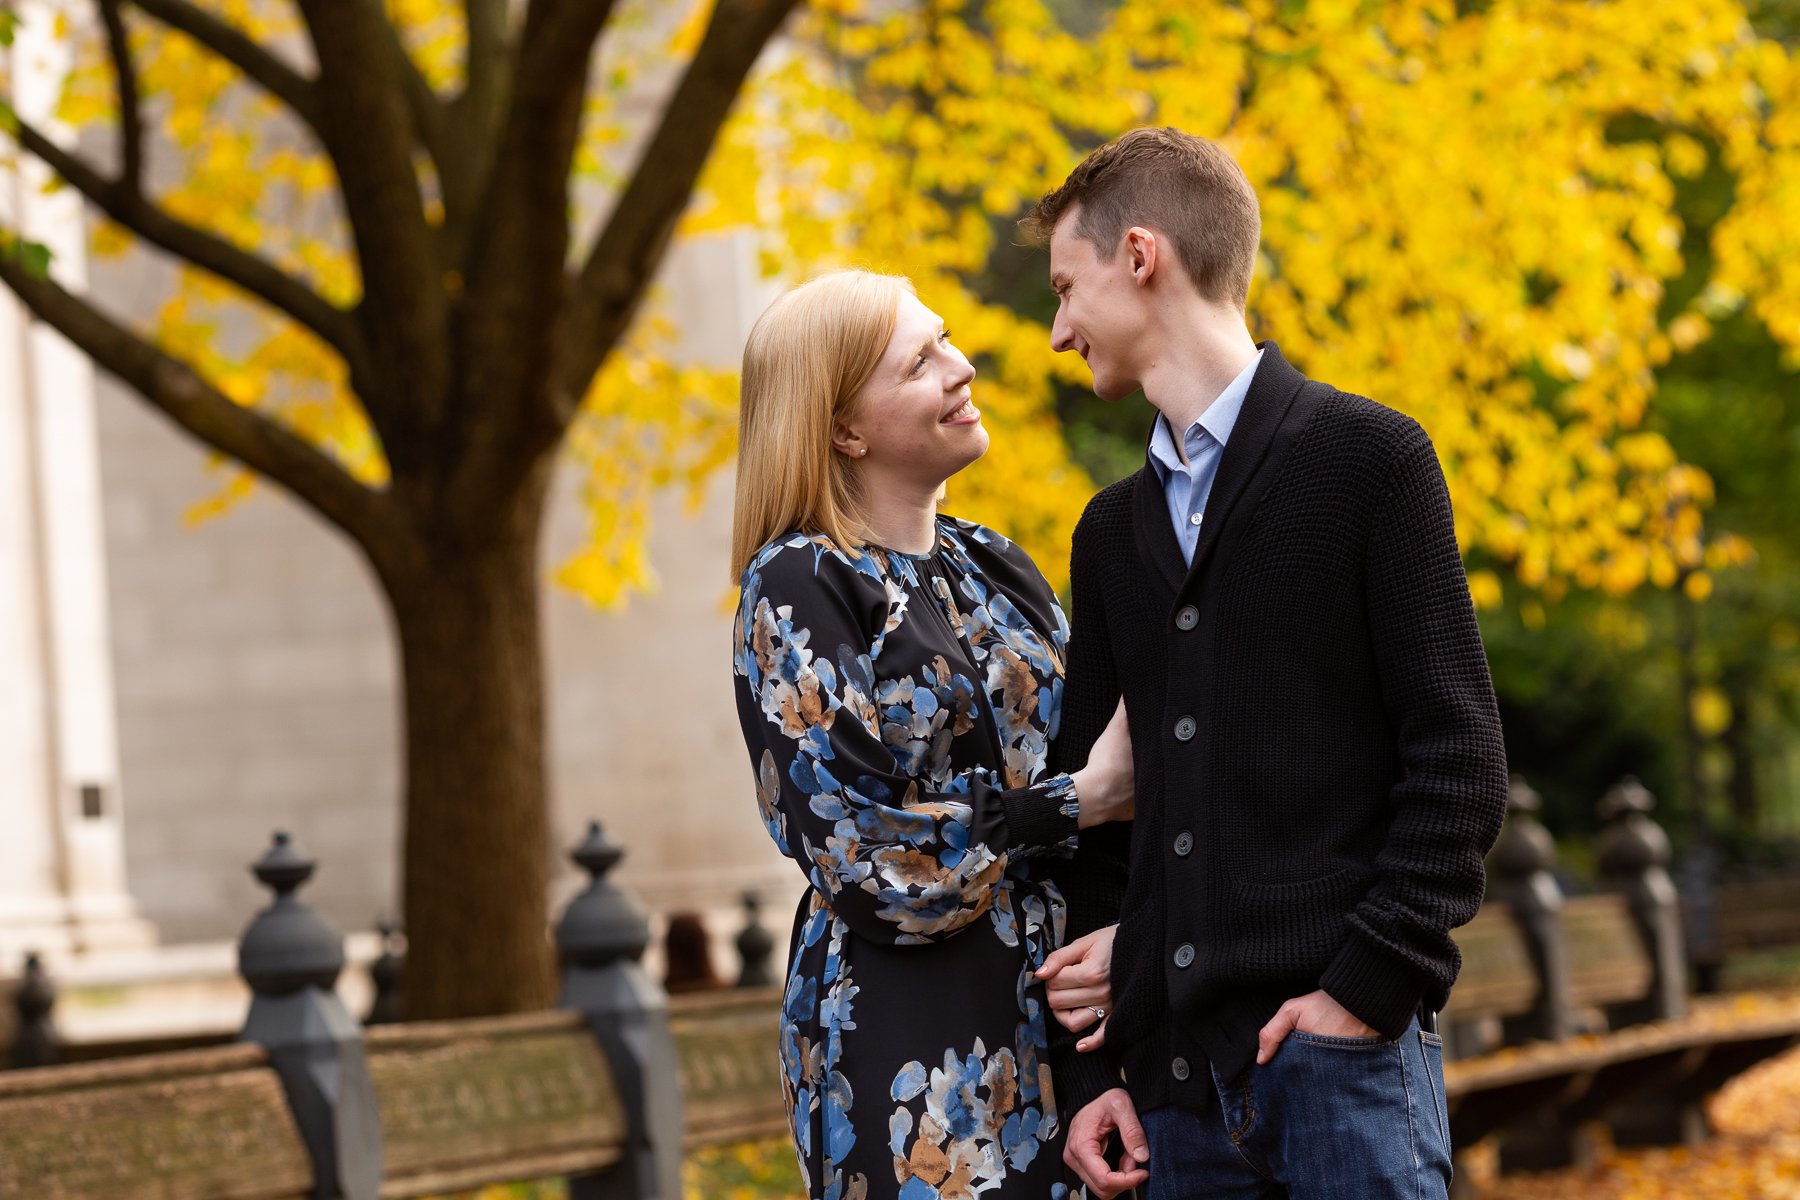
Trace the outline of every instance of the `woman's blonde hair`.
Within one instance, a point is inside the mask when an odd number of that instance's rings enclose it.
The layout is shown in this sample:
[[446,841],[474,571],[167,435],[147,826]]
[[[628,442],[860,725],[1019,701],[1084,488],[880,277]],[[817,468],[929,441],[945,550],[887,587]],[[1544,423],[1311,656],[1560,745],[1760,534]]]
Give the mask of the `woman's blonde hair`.
[[822,275],[783,294],[762,313],[749,334],[743,357],[740,391],[740,421],[732,543],[732,570],[735,583],[759,548],[790,530],[825,536],[844,550],[860,549],[868,540],[865,501],[853,461],[833,448],[833,425],[854,420],[856,398],[878,365],[896,326],[900,299],[915,290],[907,278],[844,269]]

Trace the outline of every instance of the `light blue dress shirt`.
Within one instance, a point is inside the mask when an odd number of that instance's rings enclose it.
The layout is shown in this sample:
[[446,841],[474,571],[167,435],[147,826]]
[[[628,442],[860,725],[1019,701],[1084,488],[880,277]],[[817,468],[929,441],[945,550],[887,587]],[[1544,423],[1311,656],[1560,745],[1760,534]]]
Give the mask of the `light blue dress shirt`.
[[1259,349],[1257,354],[1184,433],[1184,446],[1188,462],[1183,465],[1167,418],[1159,414],[1152,432],[1148,453],[1163,486],[1172,523],[1186,562],[1192,564],[1208,498],[1224,451],[1263,352]]

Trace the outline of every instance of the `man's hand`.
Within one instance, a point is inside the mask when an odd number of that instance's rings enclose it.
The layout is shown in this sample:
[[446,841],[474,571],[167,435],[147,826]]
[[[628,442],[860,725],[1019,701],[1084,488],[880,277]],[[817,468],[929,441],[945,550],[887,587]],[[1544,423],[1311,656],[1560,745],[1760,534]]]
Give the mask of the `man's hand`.
[[1257,1064],[1262,1066],[1272,1059],[1288,1033],[1294,1030],[1325,1036],[1358,1038],[1380,1036],[1378,1031],[1364,1024],[1322,989],[1286,1002],[1260,1031]]
[[1060,1024],[1072,1032],[1078,1033],[1097,1024],[1093,1034],[1078,1043],[1077,1050],[1088,1051],[1103,1045],[1105,1026],[1112,1003],[1110,987],[1110,965],[1116,924],[1088,933],[1049,955],[1036,976],[1046,982],[1046,1000]]
[[[1143,1165],[1149,1161],[1148,1143],[1128,1093],[1123,1087],[1107,1091],[1080,1110],[1071,1122],[1063,1156],[1066,1165],[1076,1172],[1093,1195],[1108,1200],[1129,1188],[1137,1187],[1147,1180],[1148,1172]],[[1125,1147],[1120,1167],[1129,1169],[1114,1170],[1104,1157],[1105,1144],[1113,1130],[1118,1131]]]

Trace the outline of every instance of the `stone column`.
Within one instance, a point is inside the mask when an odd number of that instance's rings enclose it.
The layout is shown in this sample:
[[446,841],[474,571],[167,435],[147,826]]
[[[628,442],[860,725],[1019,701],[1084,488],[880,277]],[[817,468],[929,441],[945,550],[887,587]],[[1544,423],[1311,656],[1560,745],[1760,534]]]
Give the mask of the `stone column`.
[[[90,361],[5,293],[0,294],[0,663],[6,663],[7,686],[0,690],[0,866],[0,962],[11,962],[26,948],[61,956],[107,947],[149,945],[155,938],[126,891],[98,464],[94,419],[95,379]],[[80,198],[69,188],[46,196],[47,169],[21,151],[15,167],[0,172],[0,223],[52,249],[54,276],[75,291],[85,287],[85,224]],[[14,46],[5,52],[11,102],[20,115],[64,140],[71,134],[50,117],[71,51],[53,35],[51,6],[30,1],[19,6],[22,19]]]

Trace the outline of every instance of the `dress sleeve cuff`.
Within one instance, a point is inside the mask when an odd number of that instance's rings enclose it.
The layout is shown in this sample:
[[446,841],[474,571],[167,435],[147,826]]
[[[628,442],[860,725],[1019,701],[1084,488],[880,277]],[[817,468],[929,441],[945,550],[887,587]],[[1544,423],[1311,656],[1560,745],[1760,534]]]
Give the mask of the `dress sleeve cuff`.
[[1077,844],[1079,803],[1074,782],[1068,774],[1056,774],[1031,787],[1006,792],[1000,797],[1006,823],[1005,846],[1014,857],[1023,858],[1047,851],[1072,850]]
[[1416,974],[1358,936],[1353,934],[1320,979],[1320,987],[1339,1004],[1359,1020],[1389,1038],[1400,1037],[1418,1010],[1426,988]]

